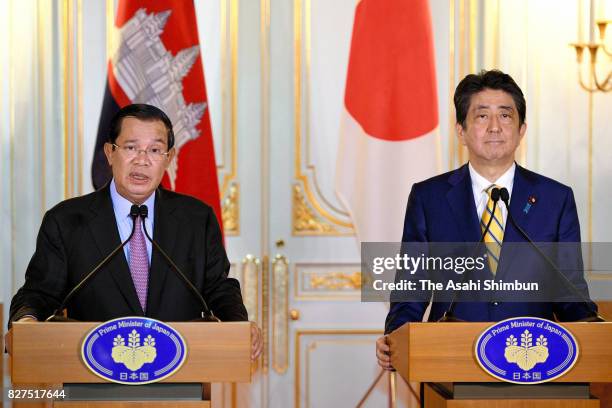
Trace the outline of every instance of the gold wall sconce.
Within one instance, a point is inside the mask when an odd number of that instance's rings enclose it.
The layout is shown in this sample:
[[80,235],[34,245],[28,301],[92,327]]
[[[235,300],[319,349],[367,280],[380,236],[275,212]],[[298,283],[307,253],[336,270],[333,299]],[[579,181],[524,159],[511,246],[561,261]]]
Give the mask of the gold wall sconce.
[[[612,24],[612,20],[596,20],[595,15],[595,0],[590,0],[589,37],[588,43],[582,41],[582,12],[578,13],[579,17],[579,38],[578,42],[570,44],[575,49],[578,66],[578,78],[581,87],[588,92],[608,92],[612,90],[612,69],[606,74],[601,75],[597,68],[604,63],[609,64],[612,59],[612,48],[606,45],[606,33],[608,24]],[[588,76],[591,80],[585,81],[583,77],[583,61],[588,67]],[[588,52],[588,57],[583,56]],[[581,6],[579,1],[579,8]],[[588,61],[582,60],[588,59]]]

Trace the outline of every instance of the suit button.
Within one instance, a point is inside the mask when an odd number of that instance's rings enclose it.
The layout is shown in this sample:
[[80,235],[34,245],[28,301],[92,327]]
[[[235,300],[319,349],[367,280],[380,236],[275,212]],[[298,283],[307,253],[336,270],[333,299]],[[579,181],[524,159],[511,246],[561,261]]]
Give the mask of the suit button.
[[494,306],[498,306],[499,304],[499,302],[492,302],[491,304]]

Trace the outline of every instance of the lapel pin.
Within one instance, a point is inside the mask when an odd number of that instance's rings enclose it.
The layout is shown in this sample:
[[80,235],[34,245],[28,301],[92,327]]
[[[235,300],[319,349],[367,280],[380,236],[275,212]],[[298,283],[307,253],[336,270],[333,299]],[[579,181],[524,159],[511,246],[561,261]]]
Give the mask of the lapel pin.
[[535,196],[529,196],[529,197],[523,211],[527,215],[532,206],[533,205],[535,204],[537,200]]

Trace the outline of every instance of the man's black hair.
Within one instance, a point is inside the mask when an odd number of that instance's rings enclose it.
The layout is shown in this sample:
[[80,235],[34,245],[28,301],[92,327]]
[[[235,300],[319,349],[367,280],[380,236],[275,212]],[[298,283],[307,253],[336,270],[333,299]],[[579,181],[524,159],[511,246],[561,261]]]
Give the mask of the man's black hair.
[[460,124],[465,128],[465,122],[469,109],[472,95],[486,89],[501,90],[511,95],[515,103],[519,116],[519,126],[522,126],[525,121],[526,111],[526,102],[522,91],[510,75],[506,74],[499,70],[483,70],[477,74],[469,74],[459,83],[455,91],[454,98],[454,102],[456,113],[456,122]]
[[144,121],[161,121],[164,125],[167,131],[167,135],[168,151],[174,146],[174,135],[171,122],[167,115],[160,109],[154,106],[146,104],[130,104],[119,110],[113,117],[110,123],[109,143],[115,144],[120,133],[123,119],[127,117],[132,117]]

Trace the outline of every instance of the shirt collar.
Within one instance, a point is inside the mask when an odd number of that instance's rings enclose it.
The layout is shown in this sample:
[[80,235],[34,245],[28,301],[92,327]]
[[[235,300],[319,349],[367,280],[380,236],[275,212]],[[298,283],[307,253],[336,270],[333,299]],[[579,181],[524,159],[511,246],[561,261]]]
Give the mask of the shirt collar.
[[512,190],[514,178],[516,167],[516,163],[513,162],[512,166],[495,181],[492,183],[484,177],[477,172],[474,168],[470,162],[469,165],[469,170],[472,183],[473,191],[475,195],[480,194],[485,190],[492,184],[496,184],[500,188],[505,187],[511,195],[512,194]]
[[[116,214],[122,218],[129,217],[131,206],[134,204],[119,194],[116,188],[115,182],[113,178],[110,185],[110,190],[112,203]],[[151,215],[154,208],[155,200],[155,191],[145,200],[146,201],[142,204],[147,206],[149,210],[149,214]]]

